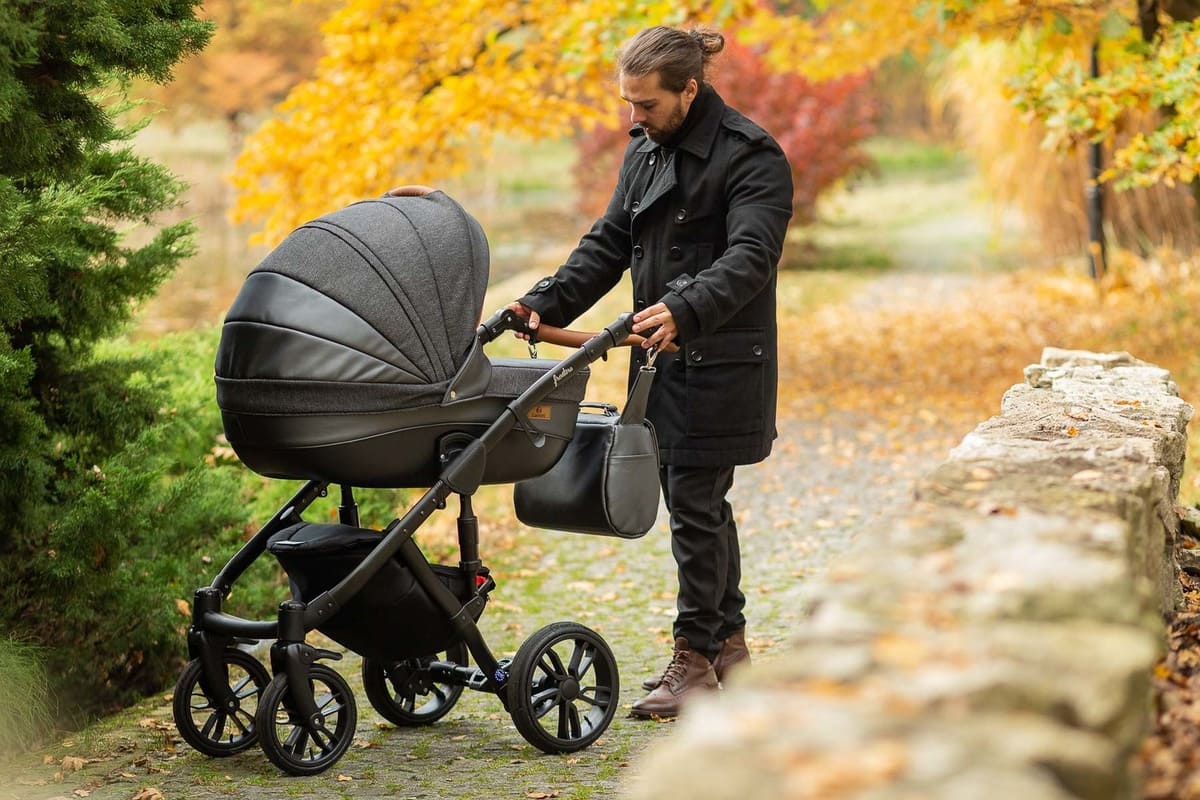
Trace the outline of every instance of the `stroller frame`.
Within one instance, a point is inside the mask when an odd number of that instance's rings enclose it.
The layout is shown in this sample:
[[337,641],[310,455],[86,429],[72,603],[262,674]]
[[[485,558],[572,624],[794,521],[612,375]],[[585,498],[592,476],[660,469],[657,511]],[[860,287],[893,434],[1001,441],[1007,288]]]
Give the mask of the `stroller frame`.
[[[618,670],[610,648],[599,634],[577,623],[554,623],[533,634],[511,659],[495,657],[475,621],[495,584],[480,561],[478,524],[470,500],[482,482],[488,455],[505,436],[521,425],[530,411],[562,381],[624,341],[632,326],[632,314],[623,314],[516,396],[478,438],[460,432],[444,436],[438,451],[442,471],[434,484],[398,518],[384,528],[381,540],[343,579],[308,602],[292,599],[281,602],[276,620],[246,620],[221,610],[236,581],[266,549],[269,537],[298,522],[311,503],[328,494],[330,481],[310,480],[227,562],[210,584],[195,591],[187,641],[189,661],[175,688],[173,708],[176,725],[185,741],[208,756],[227,756],[260,744],[269,759],[288,774],[304,775],[321,773],[339,760],[353,740],[357,714],[353,695],[341,675],[319,662],[342,659],[341,653],[308,645],[305,635],[331,619],[393,558],[399,559],[450,626],[455,640],[442,660],[431,654],[389,666],[364,657],[364,685],[373,706],[388,719],[402,725],[429,724],[449,711],[464,688],[495,694],[524,738],[546,753],[572,752],[589,746],[606,730],[616,711],[619,689]],[[458,568],[472,595],[463,601],[441,580],[412,536],[434,512],[445,508],[452,493],[460,498],[457,528],[460,557]],[[479,324],[475,336],[481,347],[509,330],[525,330],[524,321],[506,308]],[[359,516],[351,485],[340,484],[339,523],[358,529]],[[240,646],[270,639],[270,676],[258,660]],[[555,647],[569,648],[566,660]],[[430,699],[418,708],[417,695]],[[477,666],[466,665],[467,651]]]

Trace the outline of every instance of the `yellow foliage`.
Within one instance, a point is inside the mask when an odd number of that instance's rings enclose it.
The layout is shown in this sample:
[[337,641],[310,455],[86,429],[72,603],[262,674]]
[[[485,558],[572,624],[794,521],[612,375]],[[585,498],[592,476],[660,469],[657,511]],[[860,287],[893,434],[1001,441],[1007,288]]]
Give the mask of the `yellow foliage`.
[[313,78],[295,87],[271,119],[249,139],[231,177],[239,193],[234,220],[263,222],[262,240],[272,244],[303,221],[365,196],[376,196],[394,185],[408,183],[436,184],[469,168],[473,158],[483,157],[498,133],[531,138],[557,138],[608,116],[619,101],[611,65],[618,44],[648,24],[719,23],[729,14],[749,13],[745,0],[722,4],[652,0],[591,0],[582,4],[545,0],[465,0],[449,4],[435,0],[350,0],[323,28],[326,52]]
[[1058,48],[1083,46],[1093,40],[1103,20],[1114,10],[1123,10],[1126,3],[1111,0],[945,0],[936,3],[925,0],[831,0],[823,4],[821,13],[812,17],[776,16],[764,7],[743,29],[742,38],[768,45],[771,60],[782,69],[799,71],[813,79],[826,79],[872,67],[886,59],[905,52],[921,58],[937,46],[952,47],[967,37],[1010,39],[1021,30],[1038,30]]
[[[1046,123],[1015,106],[1006,87],[1037,54],[1028,36],[1011,42],[967,40],[940,62],[933,93],[938,109],[954,119],[958,142],[976,161],[989,198],[999,206],[1020,210],[1044,254],[1065,256],[1081,252],[1089,243],[1084,187],[1089,179],[1088,150],[1081,147],[1065,153],[1042,146],[1048,137]],[[1187,187],[1159,185],[1125,191],[1105,191],[1105,219],[1112,242],[1128,247],[1162,244],[1186,250],[1200,243],[1195,201]],[[1135,145],[1158,121],[1157,114],[1126,108],[1120,131],[1105,151]],[[1067,53],[1058,54],[1065,63]]]

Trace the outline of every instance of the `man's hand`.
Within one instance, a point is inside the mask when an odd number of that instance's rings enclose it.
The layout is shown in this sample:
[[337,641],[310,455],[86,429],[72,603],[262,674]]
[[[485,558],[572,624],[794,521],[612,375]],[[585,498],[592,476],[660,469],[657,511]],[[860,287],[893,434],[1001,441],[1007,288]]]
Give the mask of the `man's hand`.
[[666,305],[660,302],[634,314],[633,332],[647,337],[642,344],[643,348],[655,347],[659,349],[665,349],[678,336],[678,330],[672,313]]
[[[514,302],[505,307],[512,311],[519,317],[525,320],[527,327],[533,330],[537,329],[540,323],[540,317],[539,313],[519,302]],[[526,333],[514,331],[514,335],[522,339],[528,340],[531,337]]]
[[420,185],[405,185],[391,189],[387,193],[388,196],[397,197],[414,197],[425,196],[438,190],[431,187]]

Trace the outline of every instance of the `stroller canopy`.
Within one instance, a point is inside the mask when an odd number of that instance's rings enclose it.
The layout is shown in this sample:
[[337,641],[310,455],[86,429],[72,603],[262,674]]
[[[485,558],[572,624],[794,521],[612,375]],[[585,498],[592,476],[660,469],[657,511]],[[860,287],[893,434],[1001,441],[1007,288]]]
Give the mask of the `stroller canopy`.
[[248,277],[225,319],[216,360],[217,399],[222,410],[255,414],[371,413],[439,403],[474,342],[488,279],[489,257],[486,238],[478,222],[444,192],[420,197],[388,197],[363,201],[305,224],[290,234]]

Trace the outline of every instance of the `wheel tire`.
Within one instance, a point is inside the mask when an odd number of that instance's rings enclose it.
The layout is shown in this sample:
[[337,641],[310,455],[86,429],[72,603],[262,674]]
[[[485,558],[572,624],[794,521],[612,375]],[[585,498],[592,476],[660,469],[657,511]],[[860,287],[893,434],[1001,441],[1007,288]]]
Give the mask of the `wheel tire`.
[[224,649],[222,657],[228,671],[229,686],[235,696],[233,709],[217,708],[203,688],[203,669],[199,660],[192,660],[185,667],[176,684],[172,706],[175,725],[184,741],[201,753],[213,757],[225,757],[244,751],[259,741],[254,718],[263,693],[271,678],[265,667],[249,653],[235,649]]
[[546,753],[568,753],[586,748],[602,735],[614,717],[619,697],[619,678],[616,660],[604,639],[594,631],[578,623],[558,622],[540,629],[520,647],[510,666],[508,694],[510,712],[516,728],[529,743]]
[[309,680],[318,709],[323,716],[319,729],[293,711],[287,675],[282,672],[273,678],[260,699],[256,720],[260,744],[267,758],[283,771],[293,775],[313,775],[323,772],[339,760],[349,747],[354,736],[357,719],[355,700],[347,683],[336,671],[322,664],[315,664],[309,668]]
[[399,726],[411,727],[430,724],[443,717],[454,707],[464,691],[464,686],[437,682],[430,679],[425,668],[432,661],[441,660],[465,666],[467,662],[467,649],[464,643],[456,643],[447,649],[440,660],[438,654],[417,658],[407,659],[388,665],[374,659],[364,658],[362,662],[362,679],[365,693],[372,707],[387,720]]

